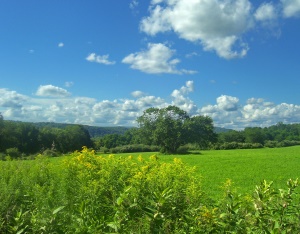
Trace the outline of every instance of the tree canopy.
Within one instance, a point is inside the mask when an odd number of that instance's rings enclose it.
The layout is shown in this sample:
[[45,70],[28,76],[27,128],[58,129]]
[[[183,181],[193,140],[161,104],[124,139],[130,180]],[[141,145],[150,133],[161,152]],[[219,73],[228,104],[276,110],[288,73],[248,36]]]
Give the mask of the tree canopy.
[[160,108],[150,108],[144,111],[142,116],[138,117],[137,121],[139,125],[142,142],[148,144],[152,144],[160,146],[162,152],[171,153],[175,153],[180,146],[189,143],[196,143],[202,146],[206,146],[210,142],[215,140],[216,136],[213,130],[213,122],[210,117],[198,116],[190,117],[187,112],[175,106],[167,106],[169,107],[158,109]]

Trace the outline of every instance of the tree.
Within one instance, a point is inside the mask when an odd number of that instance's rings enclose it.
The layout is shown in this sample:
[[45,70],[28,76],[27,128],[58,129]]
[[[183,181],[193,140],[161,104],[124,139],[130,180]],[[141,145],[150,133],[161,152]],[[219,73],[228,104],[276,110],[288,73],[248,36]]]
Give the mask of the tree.
[[187,132],[186,130],[187,135],[186,137],[189,143],[193,143],[198,145],[201,148],[205,148],[210,144],[208,143],[213,143],[217,142],[217,135],[214,131],[213,121],[210,117],[206,116],[195,116],[188,119],[185,124],[187,128]]
[[244,143],[245,141],[245,139],[244,132],[240,131],[233,130],[229,130],[231,131],[219,133],[219,141],[223,143],[226,142],[235,142]]
[[262,128],[258,127],[248,127],[244,129],[245,138],[245,142],[248,143],[257,143],[264,144],[265,138],[265,136],[263,132]]
[[142,116],[138,117],[137,121],[139,125],[140,131],[142,138],[142,142],[149,145],[157,145],[161,147],[161,151],[167,153],[175,153],[180,146],[189,143],[197,143],[200,145],[207,144],[207,141],[214,137],[212,121],[209,117],[197,116],[191,118],[185,111],[175,106],[170,106],[161,109],[155,108],[150,108],[144,111]]

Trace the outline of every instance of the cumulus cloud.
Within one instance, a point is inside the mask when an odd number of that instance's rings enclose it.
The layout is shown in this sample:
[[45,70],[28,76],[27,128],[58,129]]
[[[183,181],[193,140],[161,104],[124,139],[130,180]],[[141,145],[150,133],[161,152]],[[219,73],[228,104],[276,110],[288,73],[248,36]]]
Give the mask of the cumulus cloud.
[[66,90],[62,88],[51,85],[41,85],[36,92],[37,97],[38,96],[49,97],[65,97],[70,96],[70,93]]
[[24,103],[28,100],[28,97],[24,95],[19,94],[15,91],[11,91],[6,89],[0,89],[0,107],[13,108],[18,108],[22,107]]
[[130,94],[134,97],[137,98],[144,96],[145,96],[145,93],[141,91],[134,91]]
[[239,99],[235,97],[224,95],[223,95],[217,98],[217,104],[220,109],[227,111],[236,111],[238,109],[238,105]]
[[131,54],[125,57],[122,61],[123,63],[130,64],[131,69],[136,69],[146,73],[155,74],[163,73],[176,74],[192,74],[196,73],[195,71],[185,70],[186,69],[179,70],[175,67],[180,63],[180,59],[172,59],[175,53],[175,50],[173,50],[161,43],[156,44],[152,43],[148,43],[148,50],[143,51]]
[[281,1],[283,8],[283,16],[288,18],[289,17],[299,17],[300,15],[300,0],[281,0]]
[[185,86],[183,86],[178,90],[176,89],[172,92],[171,96],[173,100],[172,101],[172,105],[178,106],[180,108],[186,111],[191,114],[195,114],[197,110],[197,106],[195,104],[188,96],[188,94],[194,91],[194,85],[193,81],[187,81]]
[[159,1],[153,1],[150,10],[150,15],[142,20],[140,24],[140,30],[152,36],[161,32],[174,31],[179,37],[189,41],[202,43],[204,50],[210,51],[214,51],[221,57],[228,59],[240,57],[244,57],[247,53],[248,49],[248,45],[242,41],[242,35],[253,26],[253,22],[251,12],[251,3],[247,0],[222,1],[212,0],[163,0]]
[[277,11],[276,7],[271,3],[263,3],[263,4],[259,6],[259,7],[256,11],[254,15],[255,19],[258,21],[270,21],[274,20],[278,18]]
[[290,123],[300,122],[300,105],[285,103],[276,104],[261,98],[250,98],[244,103],[237,97],[226,95],[222,95],[216,98],[215,103],[198,107],[190,97],[195,92],[194,87],[194,82],[190,80],[181,87],[172,91],[164,97],[160,97],[146,94],[141,91],[135,91],[131,93],[133,98],[110,100],[98,100],[88,97],[71,97],[67,91],[57,87],[51,86],[40,86],[39,89],[42,95],[30,97],[7,89],[0,89],[0,111],[3,115],[5,119],[18,120],[23,120],[35,122],[54,121],[54,122],[73,123],[101,126],[110,126],[115,125],[132,126],[136,125],[136,118],[142,114],[144,110],[150,107],[162,108],[171,105],[175,105],[186,111],[191,115],[197,115],[197,114],[209,116],[213,119],[215,126],[224,127],[234,129],[242,129],[249,126],[258,126],[263,127],[273,125],[279,122]]
[[201,108],[198,111],[199,114],[206,115],[212,117],[216,126],[219,126],[234,129],[242,129],[246,127],[251,127],[255,126],[264,127],[276,124],[277,122],[291,123],[300,122],[300,106],[298,105],[283,103],[277,104],[270,102],[268,102],[261,98],[249,98],[245,105],[240,104],[238,98],[230,96],[222,95],[216,99],[217,104],[213,105],[208,105]]
[[92,62],[98,63],[100,64],[111,65],[115,64],[115,61],[111,61],[110,62],[108,53],[107,55],[96,55],[96,53],[90,53],[86,58],[87,61]]

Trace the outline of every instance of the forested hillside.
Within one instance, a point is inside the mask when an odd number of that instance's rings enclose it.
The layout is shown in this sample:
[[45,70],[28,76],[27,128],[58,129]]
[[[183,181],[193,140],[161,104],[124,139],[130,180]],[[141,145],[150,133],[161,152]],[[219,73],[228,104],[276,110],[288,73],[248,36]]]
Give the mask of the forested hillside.
[[[86,129],[89,133],[91,138],[103,136],[109,134],[123,134],[131,127],[123,127],[119,126],[115,127],[102,127],[94,126],[82,125],[84,129]],[[58,128],[63,129],[67,127],[67,126],[71,126],[75,124],[58,123],[50,122],[39,122],[37,123],[31,123],[38,128],[50,127],[51,128]]]

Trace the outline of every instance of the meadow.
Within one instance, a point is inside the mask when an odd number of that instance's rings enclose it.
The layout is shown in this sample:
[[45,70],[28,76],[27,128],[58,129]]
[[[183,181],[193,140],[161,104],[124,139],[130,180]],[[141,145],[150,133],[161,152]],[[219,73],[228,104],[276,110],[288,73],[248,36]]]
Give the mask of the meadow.
[[246,150],[206,151],[196,152],[186,155],[165,155],[150,153],[134,154],[100,155],[86,148],[68,156],[49,158],[40,155],[35,160],[19,161],[0,161],[0,233],[142,233],[293,233],[300,228],[299,216],[300,212],[298,189],[300,146],[283,148],[269,148]]
[[[171,162],[175,157],[180,159],[188,165],[196,167],[195,173],[201,177],[201,182],[206,193],[214,197],[220,196],[222,191],[222,185],[229,179],[231,180],[237,191],[242,194],[248,193],[252,193],[255,188],[262,180],[273,181],[276,188],[285,187],[287,179],[293,179],[300,178],[300,146],[292,146],[294,147],[274,148],[248,149],[224,150],[208,150],[185,155],[165,155],[157,153],[160,160],[164,162]],[[125,156],[131,155],[137,157],[141,153],[131,153],[129,154],[119,154]],[[148,156],[153,155],[153,153],[144,153],[143,156]]]

